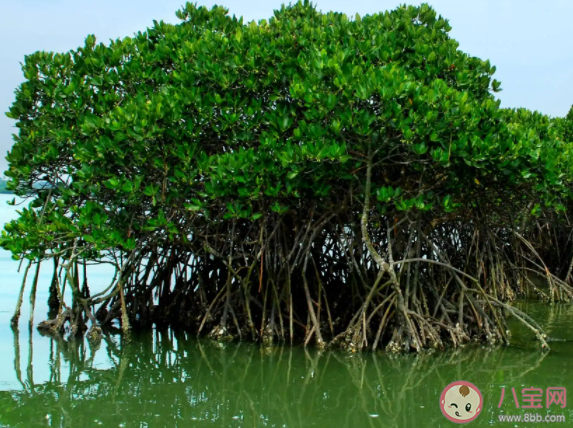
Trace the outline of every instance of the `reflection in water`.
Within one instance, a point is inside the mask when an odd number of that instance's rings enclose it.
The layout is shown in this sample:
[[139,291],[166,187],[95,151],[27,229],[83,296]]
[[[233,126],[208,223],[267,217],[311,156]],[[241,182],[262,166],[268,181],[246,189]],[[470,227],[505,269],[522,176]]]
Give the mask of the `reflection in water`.
[[[438,407],[438,398],[443,388],[452,381],[462,379],[475,383],[484,395],[485,411],[473,426],[489,426],[497,417],[501,387],[537,386],[543,388],[559,383],[551,374],[560,354],[526,351],[513,347],[494,348],[470,347],[453,351],[391,357],[383,354],[348,355],[344,353],[285,347],[264,348],[250,344],[221,344],[196,340],[184,333],[172,331],[156,331],[134,336],[130,343],[122,343],[119,336],[105,335],[99,349],[82,340],[65,341],[52,338],[41,338],[50,342],[48,361],[49,381],[34,385],[30,342],[25,380],[20,372],[20,350],[18,330],[14,330],[14,370],[23,390],[0,392],[0,425],[14,427],[87,427],[91,426],[130,427],[176,427],[199,426],[240,427],[383,427],[448,426]],[[508,405],[506,412],[516,411]]]
[[12,327],[14,340],[13,342],[14,352],[14,371],[17,379],[23,388],[26,388],[26,385],[23,383],[22,378],[20,366],[20,354],[19,333],[19,329],[17,324]]
[[536,301],[519,301],[516,305],[520,310],[524,311],[530,316],[543,322],[543,327],[545,331],[549,336],[569,340],[573,340],[573,331],[570,326],[573,320],[573,305],[569,304],[559,304],[543,305]]

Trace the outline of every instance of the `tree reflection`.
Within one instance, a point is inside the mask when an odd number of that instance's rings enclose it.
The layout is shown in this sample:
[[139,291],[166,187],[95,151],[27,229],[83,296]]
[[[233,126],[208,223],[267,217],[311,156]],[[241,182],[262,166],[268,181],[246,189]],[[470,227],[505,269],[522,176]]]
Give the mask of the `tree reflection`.
[[14,370],[23,390],[0,392],[0,425],[14,427],[86,427],[93,426],[156,427],[215,426],[236,427],[386,427],[437,426],[444,420],[438,406],[439,393],[450,382],[460,379],[473,381],[483,392],[485,404],[484,413],[496,414],[500,385],[521,385],[523,379],[541,366],[549,354],[509,347],[497,348],[470,347],[451,351],[389,357],[383,354],[350,355],[345,353],[286,347],[266,348],[250,344],[222,344],[197,340],[182,332],[167,330],[134,335],[129,343],[121,343],[121,337],[105,333],[100,347],[91,347],[87,341],[52,338],[48,360],[50,374],[48,382],[34,385],[30,356],[24,382],[20,369],[19,335],[14,331]]

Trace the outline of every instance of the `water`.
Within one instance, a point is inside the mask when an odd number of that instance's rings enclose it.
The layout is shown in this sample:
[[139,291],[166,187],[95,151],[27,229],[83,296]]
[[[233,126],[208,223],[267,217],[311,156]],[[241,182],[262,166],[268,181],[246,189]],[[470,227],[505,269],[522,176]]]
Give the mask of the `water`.
[[[471,345],[462,349],[392,357],[383,353],[351,355],[340,352],[278,346],[266,349],[254,344],[221,344],[197,339],[182,332],[154,330],[134,335],[131,342],[123,343],[119,335],[106,334],[99,348],[93,348],[84,340],[66,341],[41,336],[35,329],[29,330],[26,299],[19,331],[11,331],[9,324],[21,282],[21,274],[17,273],[18,264],[2,251],[0,260],[0,426],[5,427],[285,427],[357,428],[364,427],[446,427],[456,426],[442,415],[438,402],[443,388],[453,381],[464,380],[474,383],[481,391],[484,401],[483,412],[470,426],[538,426],[533,423],[498,423],[498,415],[550,414],[544,407],[546,387],[570,387],[573,342],[552,342],[552,352],[542,353],[530,333],[513,324],[514,342],[513,346],[493,348]],[[573,307],[565,305],[547,305],[531,302],[518,304],[540,322],[552,337],[573,339]],[[511,394],[513,386],[520,396],[523,388],[535,387],[543,390],[543,409],[516,409]],[[42,267],[35,320],[44,319],[47,312],[45,286],[51,278],[51,269]],[[106,266],[90,269],[90,285],[95,288],[105,286],[111,272]],[[14,207],[4,207],[5,195],[0,195],[0,223],[14,217]],[[573,419],[572,410],[552,405],[551,414],[565,415],[568,427]],[[498,409],[502,388],[506,391],[502,406]]]

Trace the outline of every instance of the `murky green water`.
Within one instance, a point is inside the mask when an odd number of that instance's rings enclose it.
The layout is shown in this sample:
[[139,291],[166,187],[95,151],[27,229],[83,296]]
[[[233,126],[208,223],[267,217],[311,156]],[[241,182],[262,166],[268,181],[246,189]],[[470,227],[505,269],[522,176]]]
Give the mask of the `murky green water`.
[[[498,410],[502,387],[519,391],[527,387],[570,386],[573,342],[554,343],[552,353],[541,353],[529,336],[517,337],[515,346],[492,349],[472,345],[461,350],[395,357],[379,354],[349,355],[339,352],[321,352],[301,348],[279,347],[266,349],[250,344],[220,344],[197,340],[182,333],[153,331],[143,335],[135,335],[131,343],[122,343],[120,336],[106,336],[98,350],[83,341],[64,342],[32,334],[32,344],[27,329],[7,343],[9,327],[3,325],[3,367],[0,376],[0,425],[12,427],[201,427],[439,427],[456,426],[444,418],[438,406],[440,392],[450,382],[462,379],[474,383],[483,393],[485,410],[470,426],[537,426],[533,424],[510,424],[497,422],[499,414],[526,414],[532,410],[516,409],[509,393]],[[570,307],[557,306],[550,308],[531,303],[529,309],[556,335],[573,337],[571,326],[573,311]],[[567,420],[573,420],[571,410],[557,408],[552,413],[566,415]],[[537,413],[547,414],[546,408]]]
[[[0,426],[5,427],[289,427],[359,428],[364,427],[456,427],[442,415],[438,402],[443,387],[456,380],[470,381],[480,389],[484,400],[483,413],[469,426],[552,426],[548,424],[498,422],[498,415],[523,415],[530,413],[565,415],[567,422],[556,425],[573,427],[573,415],[569,407],[546,409],[545,390],[549,387],[573,387],[573,342],[552,342],[552,352],[542,353],[529,332],[515,327],[513,346],[490,348],[473,345],[457,350],[391,357],[382,353],[351,355],[336,351],[320,352],[299,347],[262,348],[252,344],[220,344],[196,339],[180,332],[156,331],[134,335],[130,343],[122,343],[121,337],[107,334],[98,349],[81,340],[67,342],[40,336],[36,330],[28,330],[25,304],[19,331],[11,331],[9,324],[21,280],[17,262],[11,261],[8,254],[0,252]],[[537,303],[519,303],[521,307],[540,322],[551,336],[573,340],[573,307],[565,305],[548,306]],[[516,409],[511,393],[514,387],[521,401],[521,389],[531,387],[543,389],[543,409]],[[102,268],[90,271],[90,285],[94,288],[104,285],[109,272]],[[45,318],[45,294],[39,293],[35,322]],[[15,215],[12,208],[6,208],[0,194],[0,224]],[[42,268],[41,277],[47,283],[51,276],[50,270]],[[504,402],[498,409],[502,388],[506,390]]]

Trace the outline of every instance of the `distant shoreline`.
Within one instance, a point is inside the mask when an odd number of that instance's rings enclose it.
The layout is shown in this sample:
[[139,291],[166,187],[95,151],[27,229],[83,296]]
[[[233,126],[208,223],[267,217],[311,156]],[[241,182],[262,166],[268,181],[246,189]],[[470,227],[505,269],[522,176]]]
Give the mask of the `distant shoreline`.
[[6,190],[7,180],[1,179],[0,177],[0,194],[13,194],[13,192],[11,191]]
[[[12,191],[6,189],[8,181],[4,179],[0,178],[0,194],[1,194],[15,195],[16,194]],[[32,184],[32,188],[35,189],[45,189],[49,188],[49,185],[44,181],[39,181]]]

